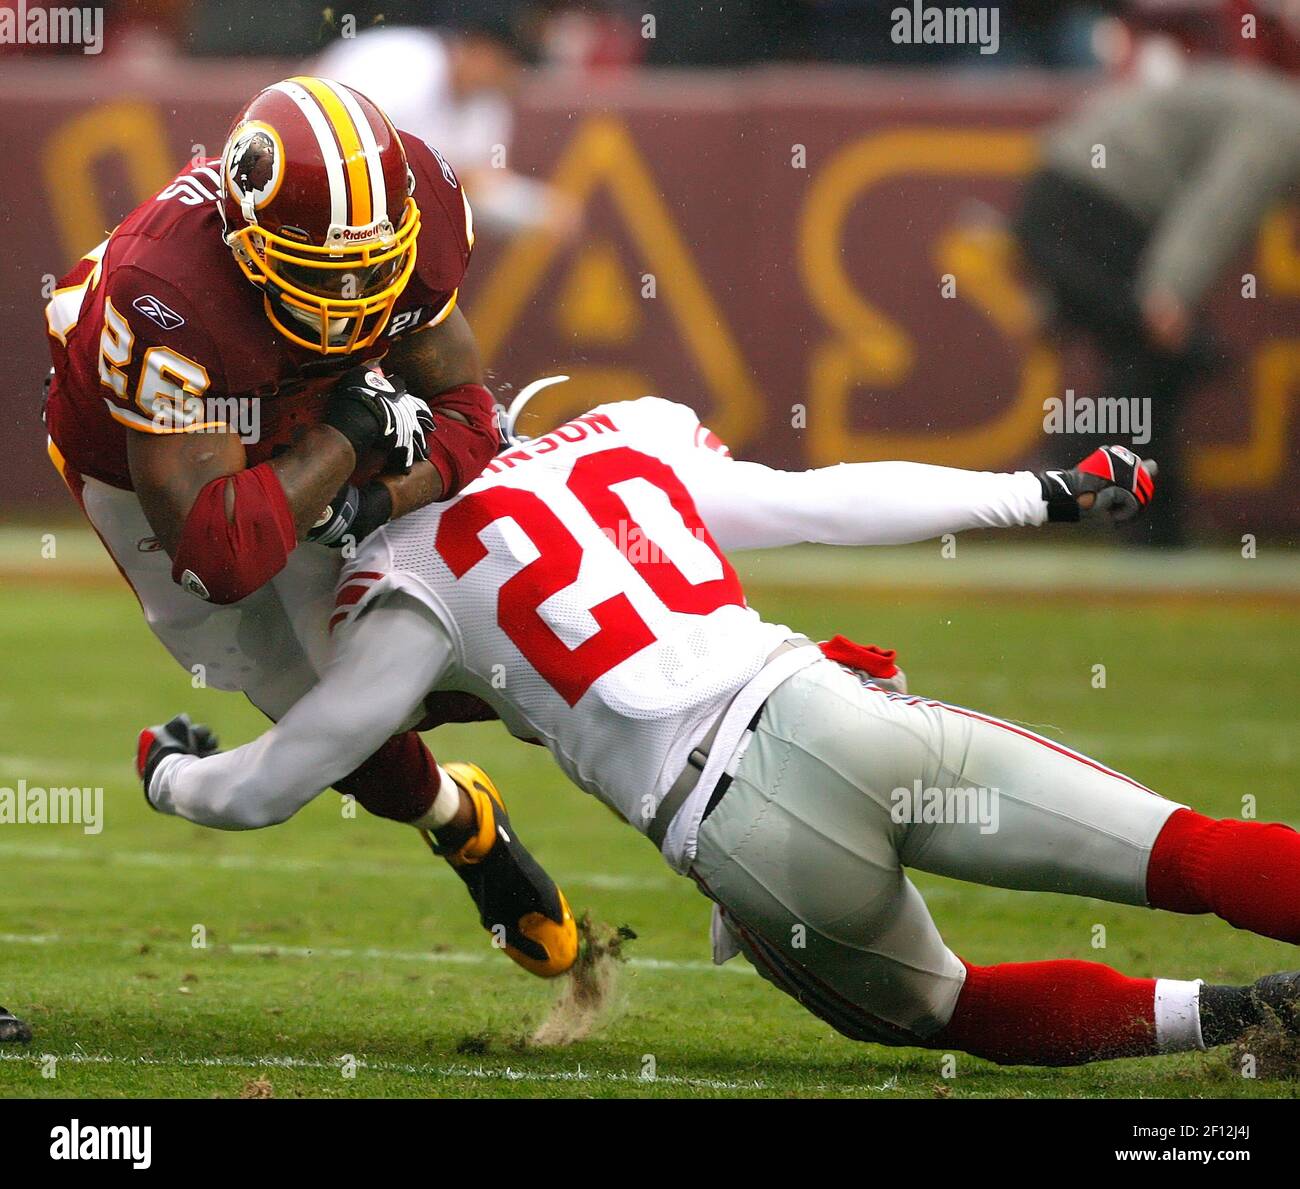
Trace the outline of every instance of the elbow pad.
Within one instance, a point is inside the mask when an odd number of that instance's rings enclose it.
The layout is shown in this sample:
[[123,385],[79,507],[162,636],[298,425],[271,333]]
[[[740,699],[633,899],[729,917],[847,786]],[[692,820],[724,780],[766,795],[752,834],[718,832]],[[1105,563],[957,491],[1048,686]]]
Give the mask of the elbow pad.
[[[439,394],[427,402],[434,416],[435,431],[425,435],[429,461],[439,473],[443,488],[441,499],[449,499],[479,475],[500,449],[501,441],[494,398],[486,388],[477,384],[462,384]],[[455,412],[466,418],[468,425],[442,414]]]
[[[173,561],[172,578],[190,593],[217,604],[231,604],[254,592],[283,568],[297,541],[292,511],[278,479],[268,462],[253,468],[213,480],[201,490],[186,519]],[[226,517],[226,487],[233,486],[234,498],[233,517]]]

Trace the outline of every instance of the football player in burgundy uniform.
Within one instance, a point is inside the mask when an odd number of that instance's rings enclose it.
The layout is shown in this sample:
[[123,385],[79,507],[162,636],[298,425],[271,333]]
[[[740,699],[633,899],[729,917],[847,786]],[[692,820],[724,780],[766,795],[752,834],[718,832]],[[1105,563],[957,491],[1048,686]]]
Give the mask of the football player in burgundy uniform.
[[[412,509],[454,496],[495,455],[501,440],[472,332],[456,303],[474,243],[472,211],[453,171],[433,148],[395,128],[365,96],[330,80],[297,76],[260,91],[236,120],[220,158],[197,160],[130,214],[63,279],[45,310],[54,367],[45,411],[51,458],[137,596],[151,628],[178,661],[212,687],[242,691],[272,719],[278,719],[317,681],[327,656],[327,626],[341,561],[369,532]],[[424,828],[436,799],[457,798],[455,772],[439,767],[414,730],[396,734],[335,786],[375,813]],[[576,934],[563,897],[514,841],[495,859],[508,892],[493,909],[531,918],[538,941],[515,929],[510,955],[537,973],[559,973],[576,953]]]

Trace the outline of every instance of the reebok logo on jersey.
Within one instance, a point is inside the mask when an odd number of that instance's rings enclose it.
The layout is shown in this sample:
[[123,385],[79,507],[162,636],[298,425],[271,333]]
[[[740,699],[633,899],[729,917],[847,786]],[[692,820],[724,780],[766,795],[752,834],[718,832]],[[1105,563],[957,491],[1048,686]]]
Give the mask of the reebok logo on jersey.
[[[439,165],[444,180],[453,188],[459,188],[456,176],[450,165],[437,149],[429,146]],[[411,174],[408,180],[408,192],[413,192],[414,186],[414,178]]]
[[153,295],[145,295],[136,299],[133,303],[133,308],[143,314],[162,328],[169,331],[184,325],[186,320]]

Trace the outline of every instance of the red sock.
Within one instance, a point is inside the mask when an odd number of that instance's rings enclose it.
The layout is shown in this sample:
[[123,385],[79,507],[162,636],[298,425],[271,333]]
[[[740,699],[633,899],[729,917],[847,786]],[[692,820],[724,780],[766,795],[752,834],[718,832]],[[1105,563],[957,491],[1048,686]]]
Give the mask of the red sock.
[[1151,906],[1181,913],[1214,913],[1235,927],[1300,945],[1300,834],[1286,826],[1229,819],[1215,820],[1183,808],[1170,817],[1154,844],[1148,867],[1147,894]]
[[1156,1053],[1155,979],[1131,979],[1104,965],[1074,959],[977,967],[966,962],[967,977],[952,1017],[943,1030],[926,1041],[929,1048],[953,1048],[1003,1064],[1068,1065],[1104,1059]]
[[334,783],[339,792],[351,795],[371,814],[405,823],[415,821],[429,811],[440,787],[441,778],[432,754],[415,731],[409,731],[391,738],[349,775]]

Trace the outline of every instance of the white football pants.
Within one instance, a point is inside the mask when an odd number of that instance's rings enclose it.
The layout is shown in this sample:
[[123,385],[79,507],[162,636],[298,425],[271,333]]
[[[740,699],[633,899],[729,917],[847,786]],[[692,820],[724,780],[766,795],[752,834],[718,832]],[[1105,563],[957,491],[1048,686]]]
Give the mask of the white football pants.
[[223,606],[207,602],[181,588],[171,577],[172,560],[159,545],[135,494],[85,477],[82,500],[87,517],[137,595],[149,627],[177,661],[211,688],[244,692],[255,705],[274,720],[279,718],[314,685],[331,652],[327,625],[334,608],[335,588],[341,565],[341,552],[303,542],[291,553],[284,569],[256,592],[237,603]]

